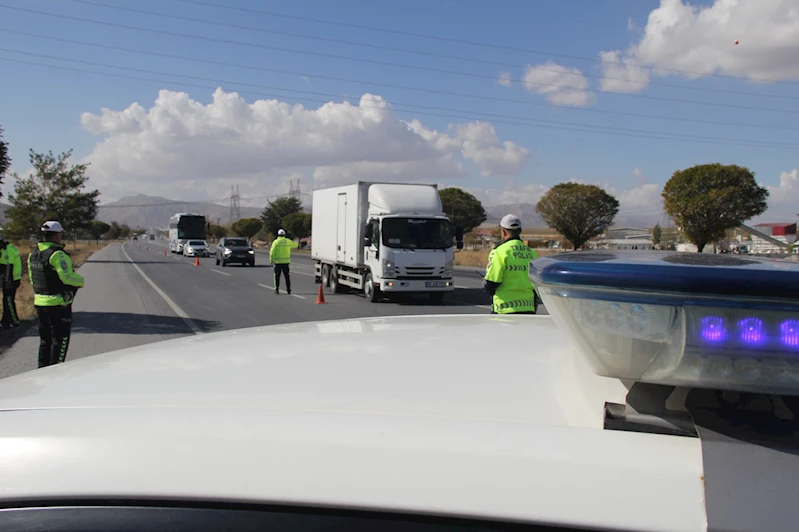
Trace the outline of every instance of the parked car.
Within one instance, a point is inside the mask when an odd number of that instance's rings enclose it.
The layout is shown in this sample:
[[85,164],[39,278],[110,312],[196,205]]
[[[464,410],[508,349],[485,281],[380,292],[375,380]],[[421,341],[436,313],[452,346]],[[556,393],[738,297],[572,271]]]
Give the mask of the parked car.
[[210,248],[206,241],[198,240],[190,240],[183,246],[182,253],[183,255],[188,257],[203,256],[210,256]]
[[255,266],[255,256],[254,251],[245,238],[235,237],[225,237],[220,240],[216,250],[216,264],[224,267],[231,263],[237,263],[251,266]]

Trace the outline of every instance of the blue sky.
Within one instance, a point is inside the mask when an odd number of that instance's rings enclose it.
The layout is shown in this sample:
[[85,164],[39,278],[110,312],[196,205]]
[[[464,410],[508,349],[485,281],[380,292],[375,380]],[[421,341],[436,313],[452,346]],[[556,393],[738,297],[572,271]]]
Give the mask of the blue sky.
[[[248,102],[269,97],[315,109],[325,101],[345,102],[344,95],[376,94],[392,105],[401,120],[418,119],[428,130],[447,131],[449,126],[478,118],[492,124],[500,145],[507,140],[530,152],[523,165],[485,176],[473,159],[456,156],[466,172],[442,182],[484,192],[486,201],[505,199],[532,186],[546,187],[570,179],[604,183],[615,191],[628,191],[646,183],[662,185],[675,170],[706,162],[736,163],[753,169],[763,184],[779,187],[781,175],[799,167],[796,149],[689,142],[644,138],[632,130],[799,145],[796,128],[799,104],[795,51],[799,41],[775,37],[784,26],[747,31],[746,13],[732,12],[734,18],[711,32],[687,27],[681,34],[647,26],[647,17],[661,2],[644,0],[501,0],[494,2],[439,0],[397,2],[208,0],[229,6],[490,44],[495,47],[476,46],[169,0],[98,0],[94,3],[212,21],[205,24],[63,0],[0,0],[0,29],[100,44],[93,47],[0,31],[0,58],[107,72],[156,80],[123,79],[4,61],[0,121],[10,146],[14,170],[27,170],[27,149],[60,151],[73,148],[77,159],[90,158],[104,136],[90,133],[81,122],[82,113],[100,114],[103,107],[120,112],[136,102],[149,111],[161,90],[185,91],[196,103],[210,104],[214,87],[237,92]],[[139,178],[129,164],[114,169],[106,152],[91,166],[106,201],[137,192],[192,200],[219,195],[233,183],[242,181],[242,196],[278,192],[288,174],[312,180],[312,167],[269,169],[269,160],[259,161],[265,174],[257,179],[251,169],[226,171],[221,163],[217,181],[176,174],[168,164],[158,180],[149,169]],[[648,36],[647,47],[632,58],[658,67],[720,73],[738,78],[707,76],[694,79],[678,73],[653,74],[640,91],[583,93],[594,100],[578,106],[555,103],[520,83],[529,65],[542,65],[548,74],[555,68],[579,69],[589,89],[597,89],[603,73],[599,52],[619,50],[622,57]],[[282,35],[276,31],[468,58],[482,62],[441,58]],[[295,75],[126,52],[108,46],[307,74],[307,79]],[[14,53],[9,50],[163,73],[152,74]],[[605,126],[622,135],[557,129],[553,126]],[[762,17],[785,8],[778,0],[763,1]],[[116,131],[116,149],[137,150]],[[530,119],[553,122],[532,127],[508,123]],[[231,82],[185,80],[165,72]],[[204,146],[196,135],[181,141],[202,150]],[[508,88],[496,81],[503,71],[514,80]],[[207,39],[188,39],[156,31],[199,35]],[[108,24],[146,27],[157,32],[136,31]],[[757,83],[745,78],[768,77],[781,83]],[[434,91],[467,93],[484,99],[441,94]],[[739,124],[735,126],[690,122],[686,119]],[[62,16],[99,20],[107,24],[87,23]],[[57,16],[20,11],[2,6],[47,12]],[[466,75],[427,71],[423,68],[457,71]],[[356,62],[313,54],[360,58]],[[245,156],[235,149],[219,158]],[[223,24],[255,27],[262,31],[227,27]],[[274,50],[268,47],[302,50],[312,54]],[[426,92],[385,86],[422,87]],[[669,120],[628,115],[662,115]],[[350,163],[360,162],[355,148]],[[351,79],[339,82],[322,76]]]

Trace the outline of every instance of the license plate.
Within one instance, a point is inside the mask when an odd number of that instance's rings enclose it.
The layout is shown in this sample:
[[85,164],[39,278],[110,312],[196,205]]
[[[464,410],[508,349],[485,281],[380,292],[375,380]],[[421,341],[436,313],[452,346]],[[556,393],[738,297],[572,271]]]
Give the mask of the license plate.
[[446,282],[440,281],[429,281],[425,283],[426,288],[427,287],[444,287],[446,286]]

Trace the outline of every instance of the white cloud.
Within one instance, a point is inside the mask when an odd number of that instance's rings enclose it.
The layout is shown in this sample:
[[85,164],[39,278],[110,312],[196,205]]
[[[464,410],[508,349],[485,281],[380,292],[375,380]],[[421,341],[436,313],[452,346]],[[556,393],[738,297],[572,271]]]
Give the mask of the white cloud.
[[588,91],[589,83],[580,70],[576,68],[571,69],[550,61],[541,65],[529,65],[523,79],[524,86],[529,92],[545,95],[550,103],[567,106],[580,107],[587,106],[593,103],[596,99],[594,94]]
[[620,58],[620,51],[602,51],[599,55],[602,62],[603,77],[600,81],[600,87],[602,91],[625,93],[635,93],[647,87],[649,82],[649,70],[636,65],[628,58]]
[[769,186],[765,187],[769,190],[768,209],[764,214],[755,218],[754,221],[758,223],[763,222],[793,222],[797,221],[797,213],[799,213],[799,168],[789,171],[783,171],[780,176],[780,182],[778,186]]
[[631,174],[636,178],[638,183],[642,185],[646,183],[648,179],[645,173],[640,168],[636,167],[632,170]]
[[468,173],[462,163],[470,160],[485,177],[518,173],[525,165],[529,151],[513,143],[500,141],[491,125],[484,122],[450,125],[446,133],[437,132],[414,120],[406,122],[397,117],[390,104],[378,95],[364,94],[358,105],[329,102],[315,109],[274,100],[258,100],[250,104],[236,93],[216,89],[211,103],[204,105],[185,93],[162,90],[149,110],[135,102],[122,111],[103,109],[100,114],[84,113],[81,118],[85,130],[105,137],[87,158],[90,163],[90,175],[104,193],[104,199],[137,192],[152,192],[179,196],[227,193],[231,183],[246,183],[265,194],[280,186],[288,175],[304,175],[328,182],[360,176],[376,179],[395,179],[460,177]]
[[487,207],[502,205],[521,203],[537,204],[540,199],[550,187],[539,184],[529,184],[521,186],[512,185],[504,188],[482,189],[468,189],[467,191],[474,195]]
[[[698,6],[685,3],[681,0],[661,0],[660,6],[651,12],[640,40],[629,48],[618,66],[604,64],[605,76],[626,77],[639,81],[643,79],[643,72],[630,63],[653,66],[660,75],[675,74],[662,69],[680,70],[705,74],[715,73],[776,81],[799,78],[799,62],[795,60],[799,53],[799,6],[795,0],[715,0],[712,5]],[[643,89],[646,85],[633,83],[625,86],[623,82],[614,83],[610,80],[602,80],[615,90],[634,92],[635,88]],[[619,69],[626,70],[626,76],[617,76]],[[698,74],[684,74],[695,79]],[[618,52],[601,52],[605,54],[618,54]]]
[[511,87],[512,85],[512,81],[511,74],[508,72],[501,72],[498,79],[497,83],[505,87]]

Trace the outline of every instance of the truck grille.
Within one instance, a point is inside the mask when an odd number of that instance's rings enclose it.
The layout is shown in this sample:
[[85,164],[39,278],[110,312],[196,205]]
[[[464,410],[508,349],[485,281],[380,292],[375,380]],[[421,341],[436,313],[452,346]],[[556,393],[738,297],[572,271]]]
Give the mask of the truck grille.
[[433,267],[405,267],[403,273],[405,276],[420,277],[424,277],[441,276],[443,273],[443,268],[437,269]]

